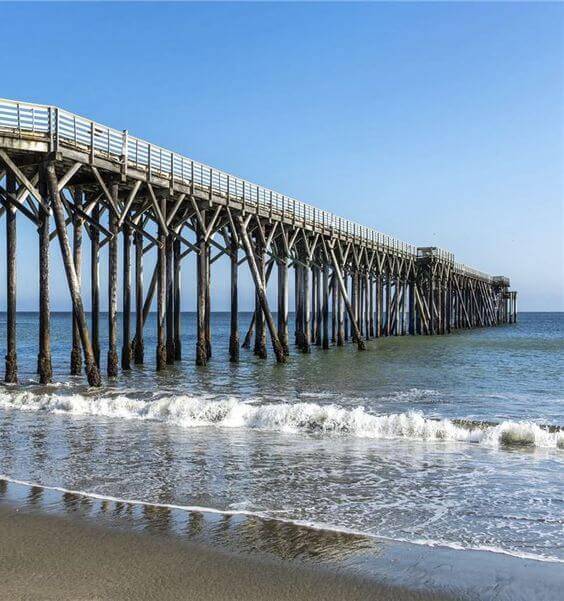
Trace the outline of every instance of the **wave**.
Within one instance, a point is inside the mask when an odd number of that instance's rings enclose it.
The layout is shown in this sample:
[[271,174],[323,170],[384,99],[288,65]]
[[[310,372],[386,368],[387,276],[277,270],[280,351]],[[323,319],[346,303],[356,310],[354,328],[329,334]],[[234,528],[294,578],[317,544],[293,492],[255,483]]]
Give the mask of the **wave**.
[[307,520],[285,518],[274,515],[269,511],[255,511],[236,509],[221,509],[197,505],[186,505],[152,502],[66,488],[58,486],[51,486],[23,480],[0,474],[0,479],[13,484],[84,497],[99,501],[107,501],[145,507],[163,508],[181,511],[233,516],[243,516],[289,524],[313,530],[333,532],[399,543],[404,543],[430,547],[444,547],[460,551],[473,550],[501,554],[519,558],[544,562],[559,563],[564,563],[564,560],[554,556],[507,549],[491,545],[467,545],[457,542],[442,540],[418,538],[412,539],[401,537],[395,537],[367,532],[360,530]]
[[228,428],[244,428],[292,433],[327,434],[377,439],[406,439],[424,441],[445,441],[471,443],[492,447],[508,446],[564,449],[564,431],[542,426],[530,421],[507,421],[497,424],[445,419],[432,419],[416,411],[379,415],[367,412],[364,407],[346,408],[336,404],[322,405],[308,402],[260,404],[244,402],[234,398],[213,399],[183,395],[167,396],[150,400],[139,400],[123,395],[90,397],[79,394],[37,394],[30,391],[0,392],[0,408],[74,415],[90,415],[114,418],[157,421],[186,428],[209,426]]

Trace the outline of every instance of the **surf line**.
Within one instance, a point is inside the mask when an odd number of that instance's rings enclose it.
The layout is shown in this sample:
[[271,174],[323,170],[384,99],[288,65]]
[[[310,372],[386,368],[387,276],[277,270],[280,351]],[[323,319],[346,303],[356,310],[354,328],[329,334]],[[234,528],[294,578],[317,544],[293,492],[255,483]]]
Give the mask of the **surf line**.
[[241,510],[222,510],[215,508],[193,505],[179,505],[128,499],[113,496],[46,485],[13,478],[0,473],[0,481],[4,481],[21,486],[32,487],[99,500],[140,506],[162,508],[191,512],[236,516],[242,516],[292,525],[312,530],[344,534],[393,543],[399,543],[418,546],[447,548],[458,551],[475,551],[488,552],[506,555],[517,558],[554,563],[564,563],[564,560],[553,556],[543,556],[530,553],[514,551],[485,545],[467,546],[455,542],[418,539],[412,540],[365,532],[352,529],[307,521],[276,517],[263,513]]

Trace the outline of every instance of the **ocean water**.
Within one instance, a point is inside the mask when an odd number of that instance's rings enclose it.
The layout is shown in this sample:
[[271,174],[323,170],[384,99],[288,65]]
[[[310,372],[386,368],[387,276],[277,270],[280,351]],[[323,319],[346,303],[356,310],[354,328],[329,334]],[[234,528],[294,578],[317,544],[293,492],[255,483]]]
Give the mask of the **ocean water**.
[[[96,390],[86,388],[83,377],[67,377],[70,348],[71,315],[53,314],[53,356],[56,385],[40,387],[35,378],[37,314],[18,314],[18,351],[21,385],[0,387],[0,475],[9,479],[114,498],[254,515],[417,544],[490,551],[545,561],[564,563],[564,313],[522,313],[517,324],[434,337],[395,337],[370,342],[366,353],[358,353],[353,346],[325,351],[315,348],[309,356],[292,352],[289,365],[277,366],[272,356],[264,362],[242,349],[240,365],[227,362],[229,314],[215,313],[212,318],[213,356],[207,368],[194,367],[194,314],[183,314],[183,361],[159,375],[154,370],[154,316],[149,317],[145,346],[147,363]],[[0,313],[0,345],[5,342],[5,315]],[[241,314],[242,333],[252,315]]]

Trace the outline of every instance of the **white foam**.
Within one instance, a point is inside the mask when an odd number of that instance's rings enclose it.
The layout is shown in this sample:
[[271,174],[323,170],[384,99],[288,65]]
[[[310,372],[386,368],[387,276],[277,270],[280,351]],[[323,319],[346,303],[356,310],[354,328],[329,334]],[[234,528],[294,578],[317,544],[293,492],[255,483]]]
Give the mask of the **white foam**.
[[367,412],[363,407],[345,408],[336,404],[322,405],[310,402],[259,404],[243,402],[234,398],[216,399],[183,395],[165,396],[147,401],[131,398],[125,395],[85,396],[78,394],[39,394],[21,390],[0,392],[0,408],[30,411],[42,411],[59,414],[103,416],[113,418],[157,421],[186,428],[208,426],[227,428],[245,428],[294,433],[309,433],[345,435],[363,438],[384,439],[408,439],[424,441],[445,441],[475,443],[491,447],[506,445],[564,449],[564,432],[551,432],[531,421],[505,421],[497,425],[458,425],[447,419],[431,419],[416,411],[379,415]]
[[456,542],[431,539],[411,539],[400,537],[396,538],[328,524],[304,520],[296,520],[274,516],[269,511],[255,512],[245,510],[231,509],[224,510],[203,506],[170,504],[144,501],[64,488],[57,486],[49,486],[13,478],[0,473],[0,479],[15,484],[85,497],[97,500],[128,504],[132,505],[165,508],[182,511],[227,515],[238,515],[271,520],[303,527],[315,530],[348,534],[399,543],[404,543],[430,547],[444,547],[461,551],[469,550],[490,552],[525,559],[555,563],[564,563],[564,560],[554,556],[504,549],[500,547],[488,545],[466,545]]

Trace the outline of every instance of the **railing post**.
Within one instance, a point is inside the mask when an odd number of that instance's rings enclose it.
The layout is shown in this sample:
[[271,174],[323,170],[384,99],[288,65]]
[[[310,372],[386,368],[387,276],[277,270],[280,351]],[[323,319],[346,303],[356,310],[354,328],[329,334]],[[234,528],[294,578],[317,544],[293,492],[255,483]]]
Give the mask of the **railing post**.
[[128,163],[128,130],[123,130],[122,137],[122,180],[125,181],[127,177]]

